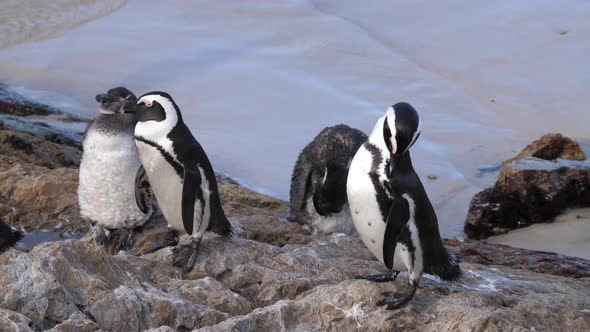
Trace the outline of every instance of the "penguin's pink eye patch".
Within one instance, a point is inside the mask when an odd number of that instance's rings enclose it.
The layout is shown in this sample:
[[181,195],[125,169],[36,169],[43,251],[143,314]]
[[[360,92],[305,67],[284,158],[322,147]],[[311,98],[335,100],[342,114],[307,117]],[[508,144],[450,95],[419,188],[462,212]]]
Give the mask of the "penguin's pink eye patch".
[[138,104],[141,104],[142,103],[148,107],[151,107],[153,103],[151,100],[146,100],[140,99],[138,102]]
[[390,138],[391,146],[391,153],[394,154],[397,152],[397,142],[395,136],[391,136]]

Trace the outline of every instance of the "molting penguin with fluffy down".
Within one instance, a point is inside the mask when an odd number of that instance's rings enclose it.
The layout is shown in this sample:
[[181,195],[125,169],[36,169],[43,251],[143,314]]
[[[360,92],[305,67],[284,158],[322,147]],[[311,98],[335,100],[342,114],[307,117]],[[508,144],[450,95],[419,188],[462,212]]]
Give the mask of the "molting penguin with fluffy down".
[[[134,115],[123,114],[123,107],[136,101],[135,94],[123,87],[118,87],[109,90],[106,94],[96,95],[100,113],[88,126],[84,134],[82,158],[79,173],[78,197],[82,217],[94,224],[94,233],[97,243],[120,250],[128,250],[132,245],[135,231],[146,223],[154,209],[149,183],[142,167],[133,137],[134,128],[137,121]],[[144,189],[139,193],[142,199],[136,200],[136,185],[140,185]]]
[[302,224],[309,225],[313,230],[324,234],[337,233],[353,234],[354,230],[347,199],[346,187],[349,165],[359,147],[366,141],[367,137],[363,132],[343,124],[325,128],[301,151],[293,169],[290,191],[290,220]]
[[381,274],[358,277],[377,282],[394,281],[400,271],[408,271],[409,283],[405,292],[399,294],[385,293],[376,305],[385,305],[389,310],[401,307],[413,298],[423,272],[433,274],[445,281],[453,282],[458,281],[462,274],[457,257],[448,253],[441,240],[436,214],[419,177],[413,167],[410,155],[410,148],[417,140],[420,134],[420,120],[415,109],[407,103],[399,103],[390,107],[377,122],[367,142],[358,150],[352,162],[348,176],[347,191],[353,220],[360,237],[376,258],[385,264],[389,271]]

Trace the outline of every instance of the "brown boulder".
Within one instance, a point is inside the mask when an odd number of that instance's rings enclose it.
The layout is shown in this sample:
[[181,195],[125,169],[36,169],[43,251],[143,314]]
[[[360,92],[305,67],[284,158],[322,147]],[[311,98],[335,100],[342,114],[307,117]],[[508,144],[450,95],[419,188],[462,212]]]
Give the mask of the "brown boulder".
[[81,150],[72,146],[53,143],[44,139],[39,139],[27,134],[15,132],[7,130],[0,130],[0,155],[15,157],[17,159],[22,162],[46,167],[51,169],[63,167],[75,167],[79,166],[82,154]]
[[81,219],[77,199],[78,169],[60,168],[50,170],[46,168],[17,161],[13,158],[0,155],[0,216],[3,216],[4,220],[16,227],[23,228],[27,231],[40,230],[45,230],[61,232],[86,232],[90,225]]
[[564,137],[558,133],[550,133],[533,142],[526,147],[515,157],[504,162],[503,164],[519,161],[528,157],[533,157],[545,160],[550,160],[561,159],[582,161],[586,159],[586,155],[579,144],[568,137]]
[[[467,236],[476,239],[483,239],[493,235],[503,234],[513,229],[524,227],[535,223],[550,222],[564,210],[573,207],[583,207],[590,206],[590,160],[581,161],[560,159],[553,161],[544,160],[534,157],[526,157],[527,154],[549,156],[554,156],[553,149],[530,149],[526,148],[517,158],[504,164],[497,181],[494,186],[476,194],[471,201],[464,229]],[[537,142],[551,141],[551,136],[547,136]],[[536,141],[533,146],[538,146]]]

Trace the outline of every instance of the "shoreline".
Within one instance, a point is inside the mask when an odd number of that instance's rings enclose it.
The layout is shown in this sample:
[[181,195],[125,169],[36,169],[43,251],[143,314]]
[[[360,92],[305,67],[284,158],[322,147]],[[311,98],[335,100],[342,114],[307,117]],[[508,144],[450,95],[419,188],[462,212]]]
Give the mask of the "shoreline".
[[[558,216],[554,222],[543,224],[535,224],[525,228],[520,228],[501,235],[491,237],[485,240],[490,243],[504,244],[517,248],[533,250],[547,251],[579,258],[590,259],[589,241],[590,223],[583,221],[590,218],[590,208],[584,209],[571,209]],[[28,120],[17,128],[25,129],[28,123],[42,122],[47,125],[55,127],[55,131],[60,132],[74,140],[81,139],[81,136],[74,136],[75,132],[81,133],[89,120],[71,115],[60,110],[51,105],[47,106],[36,101],[31,101],[3,83],[0,87],[0,103],[5,102],[19,103],[31,108],[39,108],[43,111],[29,114],[22,118],[18,116],[13,118]],[[269,194],[255,186],[250,186],[226,173],[216,173],[226,181],[239,185],[248,189],[273,198],[279,200],[281,199]],[[457,238],[461,242],[465,242],[465,234],[461,233]],[[4,117],[6,122],[6,115],[0,114],[0,123]],[[52,229],[41,229],[41,231],[52,232]],[[583,145],[584,149],[588,151],[588,146]],[[40,234],[48,238],[52,236]],[[540,243],[539,238],[545,240]],[[288,201],[282,200],[286,205]],[[36,243],[36,239],[31,240]],[[433,181],[428,179],[424,181]]]

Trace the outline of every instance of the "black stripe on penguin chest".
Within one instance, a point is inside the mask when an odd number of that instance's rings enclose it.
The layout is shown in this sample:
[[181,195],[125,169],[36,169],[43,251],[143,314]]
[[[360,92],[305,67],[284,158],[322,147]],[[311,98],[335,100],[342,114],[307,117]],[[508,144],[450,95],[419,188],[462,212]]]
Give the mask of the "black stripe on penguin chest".
[[369,175],[376,193],[376,198],[382,218],[382,222],[386,222],[392,202],[392,198],[387,189],[385,185],[381,182],[380,177],[380,167],[383,162],[383,160],[380,149],[376,146],[368,142],[366,142],[364,147],[368,150],[372,157],[372,161],[371,168]]
[[178,162],[176,160],[173,156],[156,143],[150,140],[146,139],[141,136],[135,136],[136,140],[153,147],[157,150],[160,154],[173,168],[179,177],[183,180],[183,175],[184,169],[182,165]]

